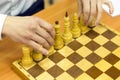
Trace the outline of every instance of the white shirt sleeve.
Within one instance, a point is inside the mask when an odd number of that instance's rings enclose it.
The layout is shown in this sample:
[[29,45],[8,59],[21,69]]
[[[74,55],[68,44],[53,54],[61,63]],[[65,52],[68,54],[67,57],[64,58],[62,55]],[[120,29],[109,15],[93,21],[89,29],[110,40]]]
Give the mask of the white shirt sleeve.
[[5,20],[7,15],[1,14],[0,15],[0,41],[2,38],[2,30],[4,23]]

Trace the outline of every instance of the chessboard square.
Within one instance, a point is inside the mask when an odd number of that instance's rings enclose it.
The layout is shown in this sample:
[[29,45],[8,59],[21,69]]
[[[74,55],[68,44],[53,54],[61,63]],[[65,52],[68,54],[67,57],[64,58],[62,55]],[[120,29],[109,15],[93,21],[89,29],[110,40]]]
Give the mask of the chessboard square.
[[36,77],[36,80],[54,80],[54,79],[49,73],[45,72]]
[[101,59],[101,57],[94,53],[91,54],[86,57],[87,60],[94,64],[100,61]]
[[86,45],[87,43],[91,41],[91,39],[85,35],[81,35],[80,37],[76,39],[76,40],[82,44],[82,45]]
[[58,51],[59,53],[65,57],[66,57],[73,53],[74,51],[70,48],[68,46],[64,46],[63,48]]
[[108,61],[102,60],[100,61],[94,65],[103,72],[107,71],[112,65],[107,62]]
[[87,74],[85,73],[81,74],[77,79],[74,80],[95,80]]
[[68,56],[67,59],[69,59],[72,63],[76,64],[77,63],[82,59],[84,58],[82,57],[77,53],[75,51],[74,53]]
[[97,27],[93,28],[93,30],[100,34],[105,33],[103,32],[107,31],[107,28],[103,26],[99,25]]
[[66,58],[64,59],[58,63],[56,64],[65,71],[72,67],[74,64],[67,59]]
[[111,39],[117,35],[113,32],[109,30],[108,30],[102,34],[103,36],[109,39]]
[[84,46],[76,40],[73,41],[67,45],[69,47],[73,50],[75,51],[81,47]]
[[113,53],[113,54],[120,58],[120,47],[119,47],[111,53]]
[[93,41],[90,41],[89,43],[85,45],[86,47],[92,51],[94,51],[101,46],[97,43]]
[[80,56],[85,57],[92,53],[93,52],[86,47],[84,46],[82,47],[76,51]]
[[[66,72],[63,73],[55,79],[58,80],[66,80],[64,79],[69,80],[73,80],[75,79]],[[50,79],[49,78],[49,80],[50,80]]]
[[86,72],[88,75],[95,79],[103,73],[103,72],[99,70],[99,69],[94,66],[92,67],[88,70]]
[[120,46],[120,35],[119,35],[115,36],[115,37],[111,39],[112,42],[119,46]]
[[44,69],[42,68],[37,64],[28,70],[26,71],[29,73],[35,78],[39,75],[44,72]]
[[66,58],[58,52],[56,52],[47,58],[49,58],[49,59],[56,63],[57,63],[63,59]]
[[113,66],[120,70],[120,60]]
[[111,53],[110,51],[105,48],[101,46],[102,47],[100,47],[95,51],[94,52],[102,58],[106,57],[107,55]]
[[114,80],[112,78],[107,75],[107,74],[104,73],[102,74],[98,77],[94,80]]
[[86,71],[94,65],[85,59],[84,59],[82,60],[76,64],[78,67],[84,71]]
[[101,35],[93,39],[95,42],[101,45],[105,44],[108,40],[109,42],[109,40]]
[[45,58],[45,59],[39,62],[38,65],[40,66],[45,70],[47,70],[55,65],[55,63],[48,58]]
[[120,60],[118,57],[113,54],[110,54],[104,58],[106,61],[113,65]]
[[93,39],[99,35],[96,31],[92,30],[88,31],[85,35],[91,39]]
[[120,76],[120,70],[119,70],[113,66],[113,68],[112,66],[109,70],[108,69],[105,73],[115,80],[116,79]]
[[73,66],[68,70],[66,72],[73,77],[76,78],[83,73],[83,71],[75,65]]
[[119,47],[114,43],[110,41],[109,41],[102,46],[104,47],[110,51],[113,51],[117,48]]
[[120,80],[120,75],[119,77],[115,80]]
[[55,65],[53,67],[47,70],[48,73],[55,78],[62,74],[64,71],[65,70],[62,70],[59,66]]

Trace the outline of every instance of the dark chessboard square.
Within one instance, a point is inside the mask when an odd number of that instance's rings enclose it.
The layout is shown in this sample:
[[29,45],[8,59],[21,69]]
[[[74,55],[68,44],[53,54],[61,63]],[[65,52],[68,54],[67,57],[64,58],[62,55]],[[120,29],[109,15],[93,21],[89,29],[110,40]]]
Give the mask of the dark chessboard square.
[[99,69],[94,66],[92,67],[88,70],[86,72],[87,74],[91,76],[91,77],[95,79],[103,73],[103,72],[99,70]]
[[116,36],[116,34],[109,30],[107,30],[107,31],[102,34],[102,35],[108,39],[111,39]]
[[44,71],[43,67],[42,69],[38,64],[34,66],[27,71],[34,77],[34,78],[38,76],[39,75],[44,72]]
[[[63,70],[58,66],[56,65],[46,71],[48,72],[48,73],[55,78],[62,74],[64,71],[65,70]],[[47,77],[47,76],[46,75],[46,77]]]
[[105,72],[105,73],[114,79],[114,80],[120,76],[120,70],[119,70],[113,66],[114,67],[112,67]]
[[66,46],[68,46],[75,51],[81,47],[84,46],[77,41],[75,40],[73,41]]
[[75,52],[66,58],[70,59],[69,60],[75,64],[81,60],[82,59],[84,58],[82,57],[77,53]]
[[60,52],[56,52],[50,56],[49,55],[49,59],[56,63],[57,63],[63,59],[66,58],[59,53]]
[[119,47],[114,43],[110,41],[109,41],[102,46],[104,47],[110,51],[113,51]]
[[92,30],[91,30],[85,34],[87,36],[92,39],[93,39],[99,35],[100,34]]
[[110,54],[104,58],[106,61],[113,65],[120,60],[118,57],[113,54]]
[[94,64],[100,61],[101,59],[101,57],[94,53],[91,54],[86,57],[87,60]]
[[92,41],[87,44],[85,46],[92,51],[95,51],[96,49],[100,47],[101,46],[97,43],[93,41]]
[[67,73],[71,75],[72,77],[76,78],[83,73],[83,71],[75,65],[72,67],[68,70],[67,69]]

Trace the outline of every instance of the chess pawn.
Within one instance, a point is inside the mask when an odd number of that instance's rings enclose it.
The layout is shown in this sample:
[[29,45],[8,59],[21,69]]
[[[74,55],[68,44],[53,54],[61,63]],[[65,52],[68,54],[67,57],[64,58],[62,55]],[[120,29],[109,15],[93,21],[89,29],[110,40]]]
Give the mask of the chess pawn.
[[61,49],[64,45],[63,39],[62,39],[59,28],[60,28],[59,22],[57,20],[55,23],[55,27],[54,25],[56,33],[55,36],[55,43],[54,48],[58,50],[59,49]]
[[54,46],[51,46],[49,50],[49,54],[46,56],[48,57],[54,53],[55,51]]
[[89,28],[91,28],[95,27],[95,20],[92,20],[92,21],[89,26]]
[[88,26],[84,23],[83,19],[83,15],[81,14],[79,19],[78,26],[80,27],[82,35],[83,34],[85,33],[89,30]]
[[65,44],[66,44],[72,41],[72,34],[70,30],[70,23],[68,14],[66,13],[65,17],[64,18],[64,32],[62,36]]
[[37,51],[33,50],[32,55],[33,60],[37,62],[43,59],[43,54]]
[[23,56],[21,62],[22,66],[28,67],[32,65],[34,63],[32,57],[31,58],[30,48],[28,47],[22,47]]
[[49,52],[48,56],[53,54],[55,50],[54,51],[54,46],[51,46],[49,50]]
[[73,18],[73,24],[71,32],[72,31],[73,38],[76,38],[80,36],[81,35],[81,31],[78,25],[78,17],[77,13],[74,13]]

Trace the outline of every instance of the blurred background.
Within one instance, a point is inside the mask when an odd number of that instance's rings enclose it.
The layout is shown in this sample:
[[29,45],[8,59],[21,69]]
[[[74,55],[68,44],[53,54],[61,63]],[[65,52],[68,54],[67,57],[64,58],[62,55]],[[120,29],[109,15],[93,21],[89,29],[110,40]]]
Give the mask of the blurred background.
[[61,0],[44,0],[45,4],[45,8],[50,6],[51,5],[56,3],[60,1]]

